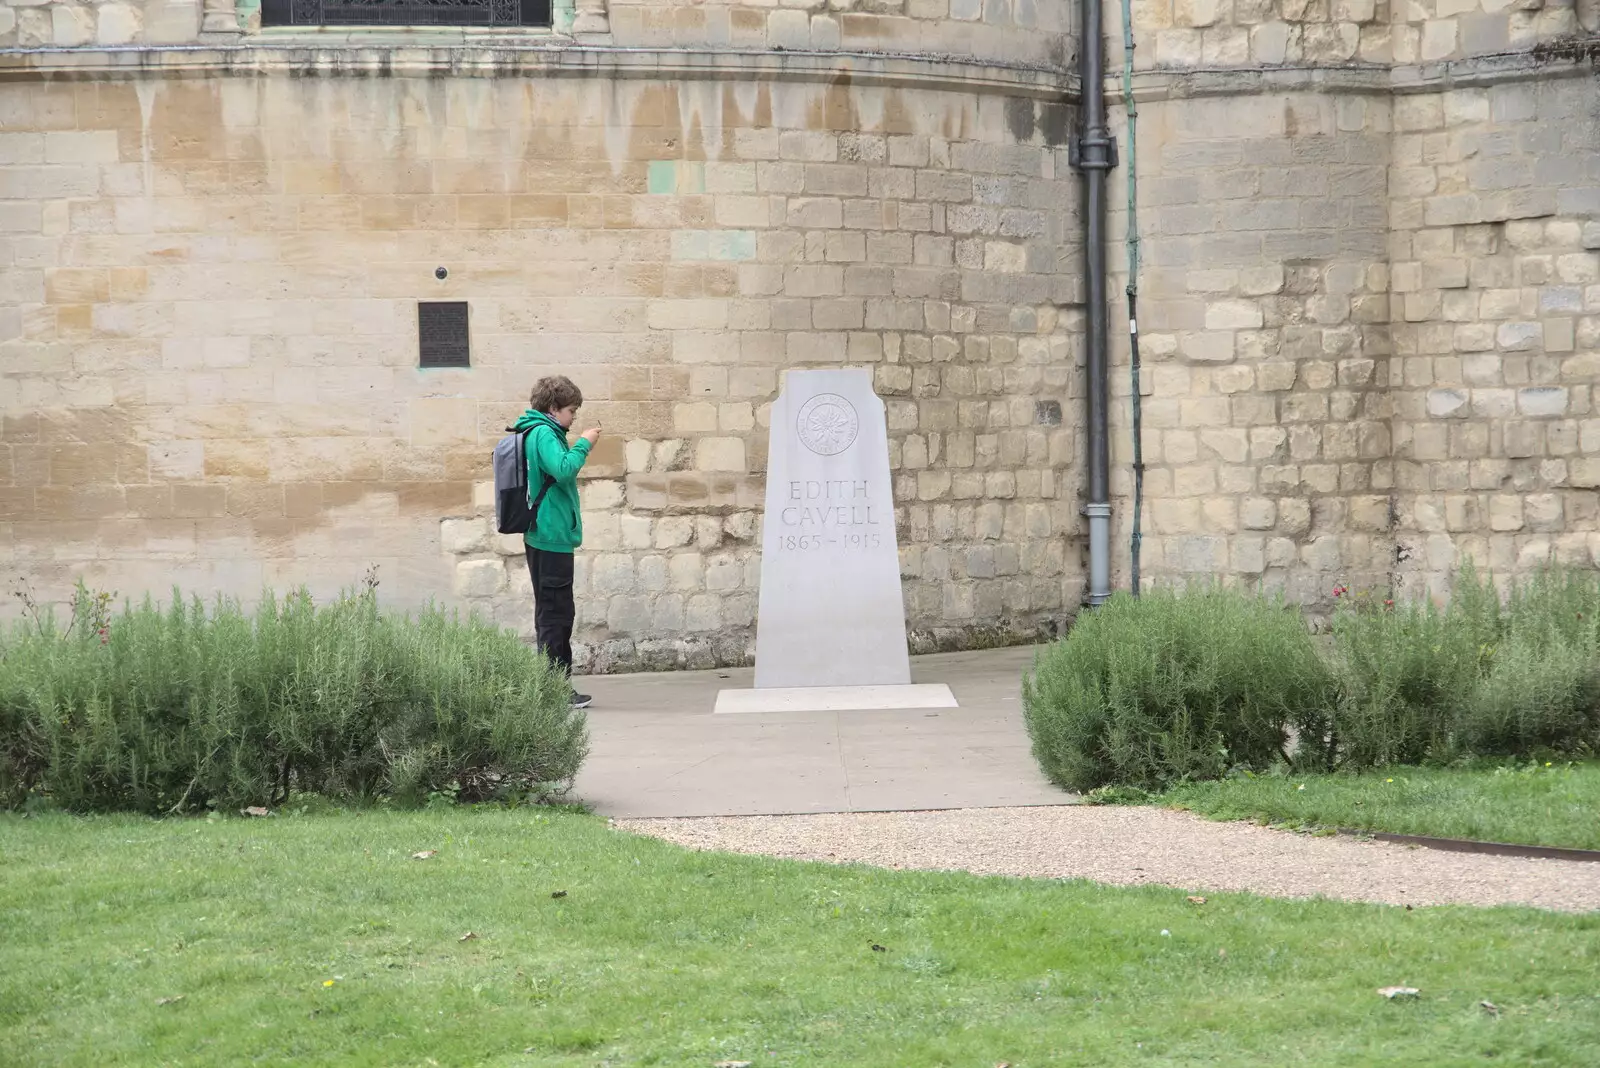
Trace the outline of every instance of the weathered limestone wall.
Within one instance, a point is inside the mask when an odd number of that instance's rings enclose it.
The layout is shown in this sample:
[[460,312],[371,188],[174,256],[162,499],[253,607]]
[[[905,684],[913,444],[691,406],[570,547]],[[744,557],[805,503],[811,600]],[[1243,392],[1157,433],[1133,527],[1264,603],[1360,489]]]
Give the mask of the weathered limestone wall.
[[673,0],[610,0],[610,28],[617,44],[660,46],[716,46],[932,54],[1065,68],[1072,60],[1073,48],[1068,30],[1075,6],[1062,0],[789,0],[764,2],[687,4]]
[[451,27],[331,27],[322,32],[260,26],[260,0],[0,0],[0,47],[72,47],[247,42],[284,43],[286,39],[332,43],[384,39],[396,45],[410,39],[421,45],[470,40],[486,48],[510,42],[559,44],[577,33],[589,43],[626,47],[923,54],[1065,70],[1074,49],[1069,31],[1074,6],[1061,0],[794,0],[736,3],[683,3],[678,0],[584,0],[599,21],[587,25],[601,33],[585,33],[574,0],[552,0],[552,26],[483,31]]
[[1393,5],[1393,59],[1399,63],[1429,63],[1522,50],[1600,26],[1600,5],[1593,0],[1407,0]]
[[[1134,4],[1140,152],[1138,193],[1144,260],[1140,290],[1147,474],[1142,573],[1147,585],[1210,575],[1284,589],[1298,602],[1325,607],[1335,584],[1375,590],[1422,584],[1443,596],[1451,570],[1468,557],[1504,577],[1549,560],[1590,561],[1597,527],[1589,470],[1600,441],[1582,439],[1600,332],[1592,323],[1600,190],[1591,41],[1562,39],[1592,21],[1591,5],[1524,3],[1174,0]],[[1131,451],[1125,403],[1114,406],[1119,580],[1126,584]],[[1120,20],[1111,9],[1111,70],[1120,66]],[[1111,93],[1114,127],[1126,134],[1119,85]],[[1125,197],[1122,171],[1112,174],[1113,205]],[[1113,241],[1120,244],[1127,212],[1115,213]],[[1113,382],[1128,394],[1125,362]]]
[[[1146,585],[1214,578],[1260,585],[1315,608],[1328,602],[1336,582],[1384,589],[1393,567],[1387,172],[1390,148],[1391,4],[1386,0],[1167,0],[1134,4],[1136,95],[1139,110],[1138,199],[1143,255],[1139,320],[1143,374],[1145,490],[1141,577]],[[1128,583],[1131,479],[1120,472],[1116,484],[1118,585]],[[1118,405],[1117,461],[1125,471],[1132,461],[1127,405]],[[1114,122],[1125,143],[1127,118],[1120,91],[1112,96]],[[1119,337],[1117,374],[1125,397],[1127,341]],[[1113,205],[1125,202],[1125,172],[1115,173]],[[1113,220],[1118,252],[1128,219],[1125,209]],[[1116,15],[1112,37],[1115,62],[1122,20]],[[1127,266],[1125,255],[1113,290],[1119,297]]]
[[[1387,386],[1389,365],[1386,178],[1389,118],[1385,96],[1300,93],[1146,101],[1140,108],[1139,196],[1144,248],[1139,320],[1144,386],[1145,532],[1142,567],[1146,582],[1228,575],[1278,588],[1309,604],[1327,597],[1333,575],[1383,585],[1392,560]],[[1132,460],[1126,403],[1115,406],[1121,423],[1114,461],[1125,472]],[[1129,533],[1128,479],[1122,474],[1119,530]],[[1127,396],[1126,366],[1117,367],[1117,386]]]
[[[887,404],[910,622],[924,646],[1028,635],[1068,614],[1080,584],[1064,535],[1073,529],[1074,317],[1057,309],[1078,299],[1073,185],[1056,159],[1065,131],[1061,106],[1017,95],[835,85],[485,78],[299,78],[268,76],[0,83],[3,220],[9,249],[1,311],[0,541],[6,562],[55,597],[78,575],[125,593],[183,587],[242,595],[303,582],[327,594],[375,563],[393,600],[456,599],[526,631],[531,610],[519,539],[491,534],[487,452],[542,373],[571,373],[607,434],[585,474],[586,545],[578,569],[579,636],[596,666],[726,662],[746,656],[755,610],[767,412],[785,366],[869,364]],[[415,300],[470,300],[473,368],[417,370]]]
[[[1600,27],[1600,4],[1593,0],[1134,0],[1133,11],[1139,49],[1135,68],[1181,70],[1334,64],[1378,65],[1430,63],[1523,49]],[[1120,12],[1112,7],[1106,17],[1120,31]]]
[[[1137,0],[1132,4],[1137,44],[1135,69],[1195,70],[1326,63],[1387,64],[1391,57],[1390,0]],[[1107,21],[1114,26],[1112,50],[1120,53],[1121,11],[1114,6],[1107,11]]]
[[1596,127],[1597,91],[1593,77],[1540,80],[1404,95],[1395,102],[1396,132],[1390,182],[1395,227],[1391,240],[1397,374],[1394,379],[1396,474],[1402,582],[1444,592],[1451,569],[1467,558],[1503,577],[1554,561],[1583,565],[1600,561],[1600,418],[1593,407],[1600,374],[1600,133]]
[[[217,40],[227,6],[0,2],[0,564],[58,599],[77,575],[128,592],[183,586],[250,596],[263,583],[332,592],[375,562],[395,602],[447,598],[526,631],[530,615],[519,545],[488,526],[487,451],[541,373],[575,376],[608,434],[586,477],[587,544],[578,570],[582,658],[596,669],[737,662],[748,655],[754,618],[768,411],[785,367],[870,365],[887,408],[908,618],[919,650],[1033,636],[1070,618],[1083,594],[1081,182],[1069,169],[1071,4],[1009,0],[832,0],[827,4],[557,3],[557,30],[471,38],[461,30],[326,33],[225,32],[219,49],[98,49],[97,43]],[[1135,10],[1145,481],[1143,579],[1148,585],[1209,577],[1260,584],[1324,608],[1334,587],[1446,589],[1450,571],[1469,557],[1502,578],[1550,561],[1600,563],[1600,420],[1592,412],[1600,355],[1600,145],[1595,64],[1597,5],[1516,0],[1140,0]],[[1123,304],[1126,171],[1111,172],[1115,585],[1128,582],[1132,445]],[[472,370],[416,370],[416,300],[471,301]],[[1113,129],[1124,136],[1119,9],[1107,5]]]
[[103,4],[75,0],[0,0],[0,48],[21,47],[125,46],[131,44],[183,44],[197,40],[202,22],[200,0],[112,0]]

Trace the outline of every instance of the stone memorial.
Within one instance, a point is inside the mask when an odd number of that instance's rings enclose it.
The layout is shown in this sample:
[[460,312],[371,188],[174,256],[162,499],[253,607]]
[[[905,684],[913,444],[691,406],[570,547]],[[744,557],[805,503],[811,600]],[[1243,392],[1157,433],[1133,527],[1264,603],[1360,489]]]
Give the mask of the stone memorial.
[[717,711],[787,711],[877,708],[951,707],[956,704],[947,686],[911,686],[884,407],[872,388],[871,372],[862,368],[789,371],[771,413],[754,691],[723,691]]

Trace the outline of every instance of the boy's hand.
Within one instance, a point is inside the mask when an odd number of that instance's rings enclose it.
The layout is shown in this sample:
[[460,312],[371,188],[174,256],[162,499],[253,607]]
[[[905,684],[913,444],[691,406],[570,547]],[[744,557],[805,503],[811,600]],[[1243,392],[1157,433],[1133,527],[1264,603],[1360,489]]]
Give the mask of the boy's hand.
[[581,437],[589,442],[592,447],[596,445],[601,434],[601,429],[597,426],[584,432]]

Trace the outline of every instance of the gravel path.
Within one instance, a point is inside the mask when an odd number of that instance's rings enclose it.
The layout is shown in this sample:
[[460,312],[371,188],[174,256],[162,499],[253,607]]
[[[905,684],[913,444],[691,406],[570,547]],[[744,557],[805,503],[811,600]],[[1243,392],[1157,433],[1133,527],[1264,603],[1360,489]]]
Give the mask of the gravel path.
[[1182,812],[1142,807],[1050,807],[676,819],[627,819],[613,821],[619,829],[662,838],[691,848],[834,862],[859,862],[880,866],[1058,878],[1084,878],[1115,885],[1157,884],[1195,890],[1244,891],[1280,897],[1325,897],[1399,905],[1471,904],[1476,905],[1521,904],[1568,911],[1600,910],[1600,864],[1453,853],[1340,837],[1314,837],[1242,823],[1218,823]]

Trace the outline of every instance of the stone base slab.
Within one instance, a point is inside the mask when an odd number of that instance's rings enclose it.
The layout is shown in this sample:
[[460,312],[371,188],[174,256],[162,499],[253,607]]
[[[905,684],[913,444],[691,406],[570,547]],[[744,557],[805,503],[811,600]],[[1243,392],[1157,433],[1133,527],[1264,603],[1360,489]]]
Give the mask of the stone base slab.
[[960,707],[948,684],[884,685],[829,687],[775,687],[752,689],[727,689],[718,692],[714,712],[720,714],[895,710],[934,708],[954,708]]

